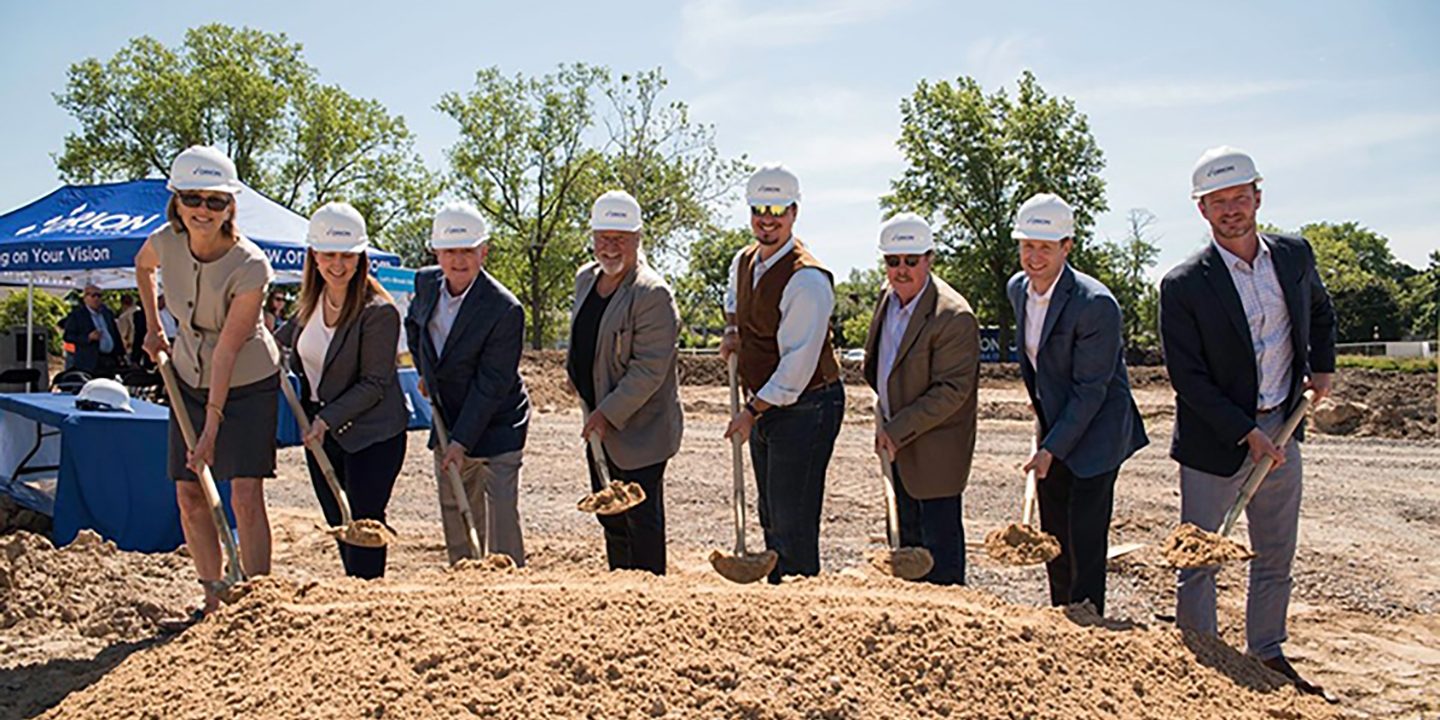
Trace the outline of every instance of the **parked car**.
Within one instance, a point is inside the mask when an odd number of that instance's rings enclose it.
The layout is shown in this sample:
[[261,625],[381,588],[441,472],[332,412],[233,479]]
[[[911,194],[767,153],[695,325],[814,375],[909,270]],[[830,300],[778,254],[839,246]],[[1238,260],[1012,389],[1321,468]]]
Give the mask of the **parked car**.
[[850,348],[843,351],[841,355],[842,360],[847,361],[863,362],[866,354],[864,348]]

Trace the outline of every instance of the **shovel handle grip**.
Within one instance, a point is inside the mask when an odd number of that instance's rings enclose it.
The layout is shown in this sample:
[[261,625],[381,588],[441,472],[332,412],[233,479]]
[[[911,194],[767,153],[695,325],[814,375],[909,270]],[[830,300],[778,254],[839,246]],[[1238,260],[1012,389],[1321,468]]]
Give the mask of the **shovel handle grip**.
[[338,476],[321,442],[313,442],[310,438],[311,424],[282,364],[280,382],[283,393],[299,428],[304,446],[311,452],[339,506],[342,525],[349,527],[353,520],[347,495],[338,481]]
[[[1240,515],[1253,497],[1262,481],[1274,467],[1274,460],[1267,456],[1255,465],[1239,492],[1235,502],[1226,513],[1219,533],[1222,537],[1230,534]],[[1272,441],[1282,452],[1303,419],[1313,401],[1314,391],[1306,391],[1293,411]]]
[[[747,553],[745,534],[745,516],[746,508],[744,486],[743,453],[742,446],[744,439],[736,435],[731,437],[733,481],[733,512],[736,535],[736,557],[744,557]],[[727,358],[727,366],[730,400],[731,418],[740,411],[740,396],[738,378],[738,356],[732,351]]]

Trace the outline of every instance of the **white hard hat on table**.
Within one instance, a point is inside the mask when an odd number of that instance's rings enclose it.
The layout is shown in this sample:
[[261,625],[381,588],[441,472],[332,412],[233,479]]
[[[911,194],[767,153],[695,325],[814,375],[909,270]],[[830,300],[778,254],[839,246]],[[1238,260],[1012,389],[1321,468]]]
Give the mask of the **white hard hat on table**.
[[892,217],[881,226],[879,246],[881,253],[885,255],[920,255],[931,251],[935,247],[932,230],[927,221],[916,213],[904,212]]
[[368,247],[368,238],[364,219],[357,209],[347,203],[339,202],[330,202],[318,209],[310,218],[306,240],[310,248],[317,252],[334,252],[352,254],[365,252]]
[[488,240],[488,227],[480,211],[469,203],[449,203],[441,208],[434,217],[430,247],[435,250],[452,249],[465,249],[477,247]]
[[105,410],[133,412],[129,394],[125,387],[117,381],[109,378],[98,378],[87,381],[75,398],[76,407],[83,410]]
[[750,206],[768,205],[788,205],[796,203],[800,200],[799,180],[795,174],[781,164],[769,164],[761,167],[749,178],[746,188],[746,200]]
[[635,198],[623,190],[612,190],[601,195],[592,206],[590,221],[591,231],[613,231],[636,232],[642,228],[641,208]]
[[1192,175],[1192,199],[1198,199],[1209,193],[1235,186],[1261,182],[1262,178],[1258,171],[1252,158],[1245,151],[1232,147],[1223,145],[1206,150],[1196,162]]
[[231,159],[215,147],[195,145],[188,148],[177,155],[172,164],[166,188],[173,192],[219,192],[235,194],[241,190],[236,167]]
[[1012,239],[1021,240],[1039,240],[1057,242],[1074,236],[1074,216],[1071,207],[1057,195],[1046,193],[1041,193],[1033,196],[1022,204],[1018,211],[1012,231]]

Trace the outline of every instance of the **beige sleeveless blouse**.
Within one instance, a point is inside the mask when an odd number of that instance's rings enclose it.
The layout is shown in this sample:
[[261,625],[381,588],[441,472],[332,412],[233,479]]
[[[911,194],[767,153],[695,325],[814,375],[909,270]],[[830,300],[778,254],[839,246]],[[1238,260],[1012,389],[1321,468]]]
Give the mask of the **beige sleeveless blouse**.
[[[173,344],[173,365],[182,381],[194,388],[209,388],[213,355],[232,301],[239,294],[258,289],[263,292],[275,276],[268,260],[259,247],[243,236],[225,255],[213,261],[201,262],[191,254],[186,234],[175,232],[168,223],[150,235],[149,242],[159,253],[162,288],[168,308],[178,321],[178,331]],[[263,324],[262,313],[257,312],[252,329],[237,354],[230,382],[232,388],[258,382],[278,372],[279,350]]]

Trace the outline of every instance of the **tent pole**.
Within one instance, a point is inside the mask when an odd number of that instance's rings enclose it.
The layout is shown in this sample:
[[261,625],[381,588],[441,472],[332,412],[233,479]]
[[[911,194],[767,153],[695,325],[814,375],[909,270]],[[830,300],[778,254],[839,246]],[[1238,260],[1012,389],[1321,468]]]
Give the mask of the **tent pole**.
[[[25,341],[26,353],[26,369],[33,367],[33,320],[34,278],[33,271],[28,275],[27,290],[27,321]],[[26,392],[34,392],[31,383],[27,382]]]

